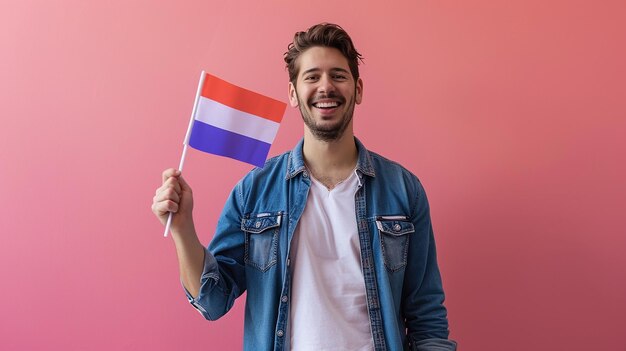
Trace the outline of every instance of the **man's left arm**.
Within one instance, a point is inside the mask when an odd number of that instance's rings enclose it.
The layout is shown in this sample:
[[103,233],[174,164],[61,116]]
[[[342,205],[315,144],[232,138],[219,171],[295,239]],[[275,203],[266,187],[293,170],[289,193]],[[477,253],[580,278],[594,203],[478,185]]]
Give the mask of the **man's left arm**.
[[441,277],[437,262],[436,249],[428,202],[424,189],[418,181],[417,201],[413,213],[412,221],[415,227],[415,231],[410,238],[404,282],[402,307],[407,329],[407,337],[409,342],[410,350],[421,351],[433,351],[456,350],[456,343],[448,339],[449,331],[448,326],[447,311],[443,303],[445,299]]

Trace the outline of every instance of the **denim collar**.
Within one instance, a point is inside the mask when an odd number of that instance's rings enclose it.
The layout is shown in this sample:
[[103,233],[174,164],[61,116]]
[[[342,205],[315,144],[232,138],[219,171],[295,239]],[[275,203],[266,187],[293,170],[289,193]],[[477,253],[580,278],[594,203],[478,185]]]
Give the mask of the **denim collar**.
[[[303,156],[303,149],[304,139],[301,139],[299,142],[289,154],[286,178],[287,180],[306,170],[306,168]],[[358,153],[358,158],[356,168],[360,173],[368,176],[375,177],[375,172],[372,163],[370,154],[368,151],[358,139],[355,136],[354,138]]]

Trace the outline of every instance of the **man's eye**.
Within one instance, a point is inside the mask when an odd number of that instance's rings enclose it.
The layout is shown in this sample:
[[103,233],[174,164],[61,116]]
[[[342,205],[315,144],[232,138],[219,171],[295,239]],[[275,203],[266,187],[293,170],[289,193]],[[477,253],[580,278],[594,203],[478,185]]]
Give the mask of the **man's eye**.
[[347,79],[347,77],[342,75],[335,75],[333,78],[337,80],[343,80]]

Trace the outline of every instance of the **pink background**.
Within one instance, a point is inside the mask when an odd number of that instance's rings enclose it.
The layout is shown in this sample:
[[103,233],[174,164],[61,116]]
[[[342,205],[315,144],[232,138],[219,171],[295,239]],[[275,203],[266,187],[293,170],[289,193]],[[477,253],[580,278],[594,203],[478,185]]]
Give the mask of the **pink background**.
[[[349,31],[363,55],[364,103],[356,110],[356,133],[367,146],[404,164],[423,180],[431,202],[453,338],[459,342],[462,350],[623,350],[626,309],[626,181],[626,50],[625,6],[623,1],[405,1],[401,2],[317,1],[312,5],[286,0],[250,1],[146,1],[10,0],[0,3],[0,216],[0,350],[174,350],[241,349],[244,299],[221,321],[208,323],[189,306],[180,287],[173,245],[149,209],[162,169],[177,166],[200,69],[240,85],[287,102],[287,77],[281,57],[294,32],[321,21],[337,22]],[[189,153],[184,172],[196,195],[195,216],[202,241],[207,244],[228,191],[251,166],[194,151]],[[291,148],[303,133],[299,113],[289,108],[271,154]]]

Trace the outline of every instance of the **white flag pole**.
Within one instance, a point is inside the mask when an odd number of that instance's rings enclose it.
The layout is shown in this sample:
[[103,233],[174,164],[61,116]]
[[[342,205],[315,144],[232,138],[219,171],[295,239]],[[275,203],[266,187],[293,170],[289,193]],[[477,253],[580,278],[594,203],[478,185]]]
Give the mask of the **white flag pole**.
[[[188,143],[190,136],[193,124],[200,95],[203,84],[206,76],[205,71],[202,70],[198,85],[195,99],[188,127],[184,141],[183,145],[183,149],[178,169],[182,174],[184,163],[188,146]],[[164,235],[164,237],[167,237],[171,224],[173,213],[169,212],[168,218],[166,224]]]

